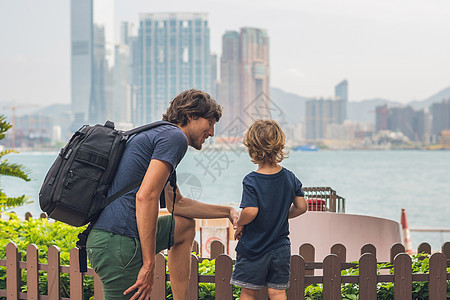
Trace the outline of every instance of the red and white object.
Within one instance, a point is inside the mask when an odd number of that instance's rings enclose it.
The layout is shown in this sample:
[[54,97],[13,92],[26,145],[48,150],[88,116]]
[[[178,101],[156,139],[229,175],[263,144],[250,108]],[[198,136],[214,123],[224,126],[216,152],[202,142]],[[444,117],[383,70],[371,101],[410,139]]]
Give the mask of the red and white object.
[[408,225],[406,214],[406,212],[404,208],[402,208],[401,217],[401,221],[403,240],[403,244],[405,247],[405,252],[408,254],[412,254],[413,252],[411,243],[410,232]]

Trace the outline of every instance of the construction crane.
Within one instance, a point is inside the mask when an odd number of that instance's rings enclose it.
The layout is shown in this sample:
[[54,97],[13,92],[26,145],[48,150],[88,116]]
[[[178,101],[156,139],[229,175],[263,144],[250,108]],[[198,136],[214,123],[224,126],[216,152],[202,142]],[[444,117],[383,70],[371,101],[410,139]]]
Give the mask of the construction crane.
[[4,106],[1,108],[6,109],[11,109],[12,113],[12,123],[11,121],[12,129],[12,144],[11,142],[12,148],[15,148],[16,134],[15,126],[16,124],[16,110],[22,108],[28,108],[39,107],[39,105],[35,104],[17,105],[15,100],[13,100],[12,103],[12,105],[8,106]]

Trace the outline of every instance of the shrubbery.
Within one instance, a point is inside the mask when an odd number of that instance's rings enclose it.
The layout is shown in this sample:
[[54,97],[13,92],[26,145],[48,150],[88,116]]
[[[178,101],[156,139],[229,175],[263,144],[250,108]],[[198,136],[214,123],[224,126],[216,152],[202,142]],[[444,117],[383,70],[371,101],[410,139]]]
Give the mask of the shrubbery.
[[[38,248],[39,263],[47,263],[47,254],[49,246],[54,245],[60,249],[60,261],[61,265],[69,265],[70,250],[75,247],[78,233],[84,230],[84,227],[76,228],[60,222],[50,222],[46,219],[31,219],[28,221],[20,221],[14,213],[9,213],[9,220],[0,219],[0,259],[6,259],[6,247],[9,242],[14,242],[18,246],[18,250],[21,255],[22,261],[26,261],[26,250],[29,244],[35,244]],[[69,274],[61,274],[61,297],[69,297],[70,289]],[[84,276],[84,291],[86,295],[86,299],[93,295],[93,276]],[[47,272],[40,271],[39,288],[40,294],[47,294]],[[6,289],[6,270],[3,266],[0,270],[0,289]],[[22,278],[21,291],[26,293],[26,271],[22,271]]]
[[[6,245],[10,242],[16,243],[21,254],[22,260],[26,260],[26,249],[29,244],[36,244],[39,250],[39,263],[47,263],[47,252],[49,246],[56,245],[60,250],[61,265],[69,265],[69,252],[76,244],[77,236],[84,228],[76,228],[60,222],[50,222],[46,219],[31,219],[27,221],[20,221],[15,214],[9,214],[10,220],[0,220],[0,259],[6,259]],[[412,273],[428,273],[429,263],[429,254],[413,255],[412,262]],[[377,289],[377,299],[394,299],[394,283],[379,283]],[[199,283],[199,299],[206,300],[215,299],[215,283]],[[412,282],[413,299],[428,299],[428,282]],[[342,284],[341,293],[343,299],[359,299],[358,284]],[[323,299],[323,289],[321,284],[306,286],[305,293],[306,299],[315,300]],[[215,260],[203,260],[199,265],[199,275],[215,275]],[[94,285],[92,276],[84,276],[84,286],[85,300],[93,297]],[[69,297],[70,289],[68,274],[61,274],[61,297]],[[47,294],[47,272],[40,271],[39,289],[41,294]],[[6,267],[0,267],[0,289],[6,289]],[[359,275],[358,267],[342,271],[342,275]],[[21,291],[26,292],[26,271],[22,271],[22,280]],[[240,289],[233,286],[233,299],[240,299]],[[169,282],[166,286],[167,299],[173,299]],[[386,264],[378,264],[378,270],[392,267]],[[447,283],[447,298],[450,298],[450,283]],[[389,271],[393,274],[393,268]],[[450,272],[450,268],[446,271]]]

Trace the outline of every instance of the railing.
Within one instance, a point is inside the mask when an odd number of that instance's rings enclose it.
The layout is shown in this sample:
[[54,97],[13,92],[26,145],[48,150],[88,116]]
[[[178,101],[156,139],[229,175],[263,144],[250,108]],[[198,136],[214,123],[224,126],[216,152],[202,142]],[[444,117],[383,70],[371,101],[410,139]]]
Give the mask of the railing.
[[[341,276],[341,270],[356,267],[355,263],[346,263],[346,248],[340,244],[334,245],[330,250],[331,254],[326,257],[322,262],[315,262],[315,251],[313,246],[309,244],[302,245],[299,249],[299,255],[291,255],[291,286],[287,291],[288,299],[304,299],[305,287],[312,284],[323,283],[323,295],[326,300],[341,299],[341,284],[351,283],[359,284],[359,299],[375,300],[377,296],[377,282],[393,282],[395,299],[412,299],[411,285],[415,281],[429,281],[429,300],[446,299],[447,285],[450,275],[446,270],[450,260],[450,241],[442,246],[442,253],[433,253],[430,258],[428,274],[412,274],[411,267],[411,257],[405,253],[405,247],[400,244],[392,245],[390,262],[394,265],[394,274],[377,274],[376,248],[368,243],[361,248],[361,256],[359,262],[359,276]],[[70,277],[70,299],[83,299],[83,275],[94,275],[94,296],[96,300],[103,299],[100,281],[91,268],[87,273],[79,273],[78,248],[70,250],[70,266],[60,266],[59,249],[54,246],[48,248],[48,264],[38,263],[38,248],[34,245],[28,245],[27,250],[27,262],[21,261],[17,246],[13,243],[8,243],[6,250],[7,260],[0,260],[0,266],[6,267],[7,279],[7,290],[0,290],[0,296],[8,299],[69,299],[60,297],[60,273],[68,273]],[[215,266],[215,275],[198,275],[198,265],[203,259],[191,254],[191,272],[188,293],[188,299],[198,299],[198,283],[215,283],[216,299],[221,300],[227,300],[232,299],[232,286],[229,282],[232,274],[233,260],[227,255],[223,254],[224,246],[216,241],[211,244],[212,258],[216,257]],[[151,300],[165,300],[166,282],[170,280],[170,274],[166,274],[166,260],[164,255],[160,253],[156,256],[155,277]],[[39,271],[48,271],[48,295],[38,295]],[[20,292],[20,274],[23,269],[27,269],[27,293]],[[429,244],[423,243],[418,247],[418,252],[431,253],[431,248]],[[257,299],[268,299],[266,290],[261,290]],[[314,276],[315,269],[322,271],[322,275]]]
[[342,213],[345,213],[345,198],[341,197],[342,196],[337,195],[336,191],[329,187],[303,187],[303,192],[304,190],[306,200],[311,199],[321,199],[325,201],[326,211]]

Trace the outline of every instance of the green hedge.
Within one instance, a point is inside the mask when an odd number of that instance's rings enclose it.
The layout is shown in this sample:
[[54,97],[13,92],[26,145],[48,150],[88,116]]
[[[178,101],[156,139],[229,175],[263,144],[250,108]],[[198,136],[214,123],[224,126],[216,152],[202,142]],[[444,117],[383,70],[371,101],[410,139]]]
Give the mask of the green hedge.
[[[26,249],[29,244],[35,244],[38,248],[38,257],[40,263],[47,263],[47,257],[48,247],[52,245],[59,247],[60,251],[60,261],[61,265],[69,265],[70,250],[75,247],[78,233],[84,230],[84,227],[76,228],[60,222],[50,222],[46,219],[31,219],[28,221],[20,221],[14,213],[6,214],[10,220],[0,220],[0,259],[6,259],[6,247],[9,242],[14,242],[18,246],[18,250],[21,255],[22,261],[26,261]],[[85,299],[89,299],[94,294],[93,281],[93,276],[84,276],[84,287]],[[61,297],[69,297],[70,293],[70,287],[69,274],[61,274]],[[47,295],[47,272],[39,271],[39,288],[40,294]],[[0,270],[0,289],[6,289],[6,270],[3,266]],[[26,292],[27,288],[26,283],[26,270],[24,270],[21,277],[22,281],[21,288],[21,292]]]
[[[60,222],[50,222],[46,219],[31,219],[27,221],[20,221],[15,214],[9,214],[9,220],[0,219],[0,259],[6,259],[6,245],[10,242],[16,242],[23,260],[26,260],[26,247],[32,243],[36,244],[39,250],[39,263],[47,263],[48,246],[55,245],[60,248],[61,265],[69,265],[69,252],[76,244],[77,236],[84,228],[76,228]],[[412,273],[428,273],[429,263],[429,255],[424,254],[412,256]],[[428,282],[414,282],[412,287],[413,299],[428,299]],[[199,283],[199,299],[206,300],[215,299],[215,285],[211,283]],[[394,289],[393,283],[379,283],[377,289],[377,299],[393,299]],[[323,300],[323,289],[321,284],[306,286],[305,293],[306,299]],[[341,293],[343,299],[358,299],[358,284],[342,284]],[[199,275],[215,275],[215,260],[203,260],[199,265]],[[85,299],[90,299],[94,292],[93,276],[84,276],[84,287]],[[61,274],[61,297],[69,297],[70,289],[68,274]],[[41,294],[47,294],[47,273],[40,270],[39,288]],[[6,267],[0,267],[0,289],[6,289]],[[358,267],[342,271],[342,275],[358,275]],[[26,293],[26,271],[22,271],[22,281],[21,290]],[[240,289],[233,286],[233,299],[240,299]],[[173,299],[169,282],[166,286],[167,299]],[[447,298],[450,298],[450,282],[447,282]],[[378,264],[378,269],[392,267],[386,264]],[[423,261],[418,258],[424,256]],[[450,272],[449,267],[446,272]]]

